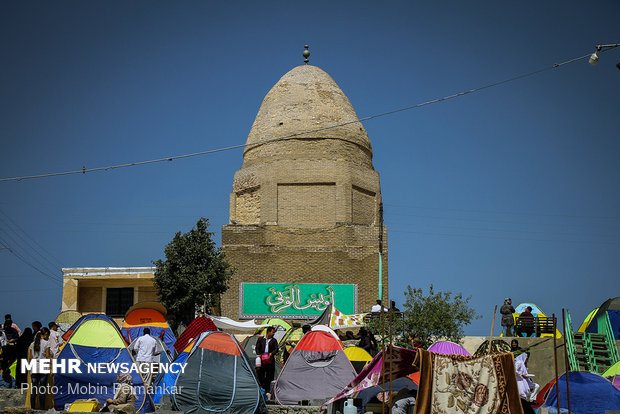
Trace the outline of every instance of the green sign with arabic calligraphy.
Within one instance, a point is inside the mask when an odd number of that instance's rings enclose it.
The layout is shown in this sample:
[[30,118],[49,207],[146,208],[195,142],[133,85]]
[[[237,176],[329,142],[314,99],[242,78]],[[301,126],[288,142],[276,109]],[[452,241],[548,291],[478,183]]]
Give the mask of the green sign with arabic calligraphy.
[[240,283],[240,318],[270,317],[274,316],[292,318],[296,317],[303,318],[320,315],[330,304],[334,303],[337,309],[346,314],[354,314],[357,310],[357,285],[353,284],[297,284],[275,283]]

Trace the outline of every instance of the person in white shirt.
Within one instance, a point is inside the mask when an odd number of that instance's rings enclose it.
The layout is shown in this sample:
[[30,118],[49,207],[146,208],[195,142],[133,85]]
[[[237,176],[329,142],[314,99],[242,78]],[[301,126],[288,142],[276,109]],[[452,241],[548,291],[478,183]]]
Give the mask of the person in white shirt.
[[48,327],[49,325],[50,333],[49,339],[50,347],[50,353],[52,358],[57,358],[60,352],[60,347],[62,346],[63,342],[62,338],[60,334],[57,330],[58,330],[58,325],[54,322],[49,322]]
[[376,300],[376,304],[372,306],[371,311],[372,312],[381,312],[382,310],[387,313],[387,309],[386,308],[382,306],[382,300],[378,299]]
[[158,349],[157,342],[150,334],[150,328],[144,328],[142,336],[135,341],[133,350],[136,356],[136,360],[138,363],[140,371],[144,380],[145,389],[147,390],[152,386],[153,374],[151,370],[151,363],[156,362],[156,355],[158,355]]
[[[49,336],[50,332],[48,328],[42,328],[36,335],[34,341],[29,347],[28,356],[28,361],[51,359],[49,344]],[[37,393],[39,397],[39,403],[38,407],[41,411],[45,409],[45,402],[48,374],[46,374],[31,372],[31,378],[32,382],[31,391],[31,408],[36,409]]]

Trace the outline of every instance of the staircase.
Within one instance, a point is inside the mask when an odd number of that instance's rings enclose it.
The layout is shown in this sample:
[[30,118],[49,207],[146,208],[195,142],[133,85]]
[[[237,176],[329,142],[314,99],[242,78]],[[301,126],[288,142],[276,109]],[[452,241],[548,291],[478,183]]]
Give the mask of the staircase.
[[598,333],[572,332],[572,325],[570,315],[567,311],[566,316],[566,326],[568,330],[566,333],[566,344],[568,353],[570,370],[576,370],[587,371],[600,374],[620,359],[617,350],[608,315],[604,313],[597,318],[598,329]]

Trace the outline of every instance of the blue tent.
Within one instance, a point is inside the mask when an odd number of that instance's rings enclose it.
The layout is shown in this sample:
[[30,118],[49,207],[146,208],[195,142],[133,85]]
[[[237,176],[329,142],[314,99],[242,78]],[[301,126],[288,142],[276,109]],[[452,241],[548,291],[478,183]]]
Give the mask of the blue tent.
[[[111,364],[118,369],[125,367],[129,369],[134,368],[136,363],[127,348],[124,340],[114,321],[104,315],[97,315],[81,322],[74,330],[58,357],[58,363],[64,363],[69,366],[68,360],[79,360],[79,372],[56,373],[54,377],[54,383],[58,390],[55,396],[54,404],[57,409],[64,409],[65,405],[80,400],[97,399],[102,407],[107,398],[114,398],[114,385],[118,374],[112,366],[102,370],[99,366],[94,370],[95,364]],[[136,412],[145,413],[154,411],[154,407],[151,397],[146,394],[141,376],[134,370],[131,374],[136,395]]]
[[[168,395],[175,385],[179,372],[171,373],[173,372],[168,372],[159,377],[154,381],[154,391],[152,396],[155,404],[160,404],[162,399],[163,395]],[[173,362],[181,364],[186,362],[189,354],[195,341],[191,341],[185,349],[175,358]]]
[[[93,314],[95,313],[91,314],[87,314],[80,317],[74,324],[70,326],[62,336],[62,338],[65,342],[69,339],[76,328],[82,323],[87,320],[91,319],[95,319],[105,315],[97,314]],[[116,324],[114,325],[118,328]]]
[[[605,414],[606,411],[620,410],[620,391],[615,388],[610,382],[598,374],[582,371],[570,371],[569,376],[570,398],[572,412],[582,414]],[[559,378],[560,408],[568,408],[566,388],[566,373]],[[557,407],[557,397],[556,388],[554,385],[550,390],[546,400],[543,406]]]
[[600,333],[598,323],[599,325],[598,318],[605,313],[608,315],[613,335],[616,340],[620,340],[620,297],[606,300],[598,309],[598,310],[586,328],[584,332],[593,333]]
[[122,334],[126,339],[129,344],[144,334],[144,329],[149,328],[151,336],[158,337],[165,343],[171,355],[175,355],[175,350],[174,346],[176,339],[165,317],[167,311],[165,307],[158,302],[146,301],[148,302],[140,302],[132,306],[126,313],[124,321],[121,330]]

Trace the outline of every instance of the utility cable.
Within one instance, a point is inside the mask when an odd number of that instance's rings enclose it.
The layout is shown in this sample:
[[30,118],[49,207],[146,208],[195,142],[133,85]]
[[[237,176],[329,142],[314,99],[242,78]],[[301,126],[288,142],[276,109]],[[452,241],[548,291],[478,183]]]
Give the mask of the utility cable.
[[[55,274],[58,269],[54,266],[50,266],[45,263],[41,260],[35,255],[28,251],[28,248],[21,244],[21,242],[5,229],[0,226],[0,234],[3,232],[6,236],[4,240],[0,239],[7,247],[11,247],[12,252],[14,255],[19,254],[23,258],[28,258],[32,263],[36,263],[39,269],[42,269],[47,275],[51,275]],[[38,253],[35,249],[35,253],[39,254]],[[2,220],[0,217],[0,223]]]
[[[50,264],[54,268],[58,267],[62,268],[62,263],[52,254],[42,246],[33,238],[16,222],[5,212],[0,208],[0,215],[6,217],[26,238],[26,239],[22,237],[16,230],[11,228],[8,222],[5,221],[7,228],[12,231],[23,241],[36,253]],[[30,244],[27,239],[33,242],[42,251],[47,254],[45,255],[39,252],[37,248]],[[4,221],[0,216],[0,222]],[[55,260],[55,264],[51,259]]]
[[17,181],[69,175],[82,174],[150,164],[211,154],[240,148],[253,147],[269,143],[296,138],[305,135],[362,122],[402,112],[445,101],[477,92],[535,75],[543,72],[561,67],[590,57],[590,54],[582,56],[513,77],[443,97],[417,104],[361,118],[354,120],[292,134],[280,137],[268,139],[249,144],[242,144],[225,147],[181,155],[172,156],[150,160],[92,168],[86,168],[84,165],[81,170],[76,170],[43,174],[17,177],[4,178],[0,178],[0,182]]
[[43,275],[44,276],[56,282],[61,286],[62,286],[62,280],[58,278],[43,271],[36,266],[29,262],[23,257],[12,249],[8,248],[9,247],[5,241],[1,238],[0,239],[0,243],[7,247],[9,252],[13,254],[14,256],[27,265]]

